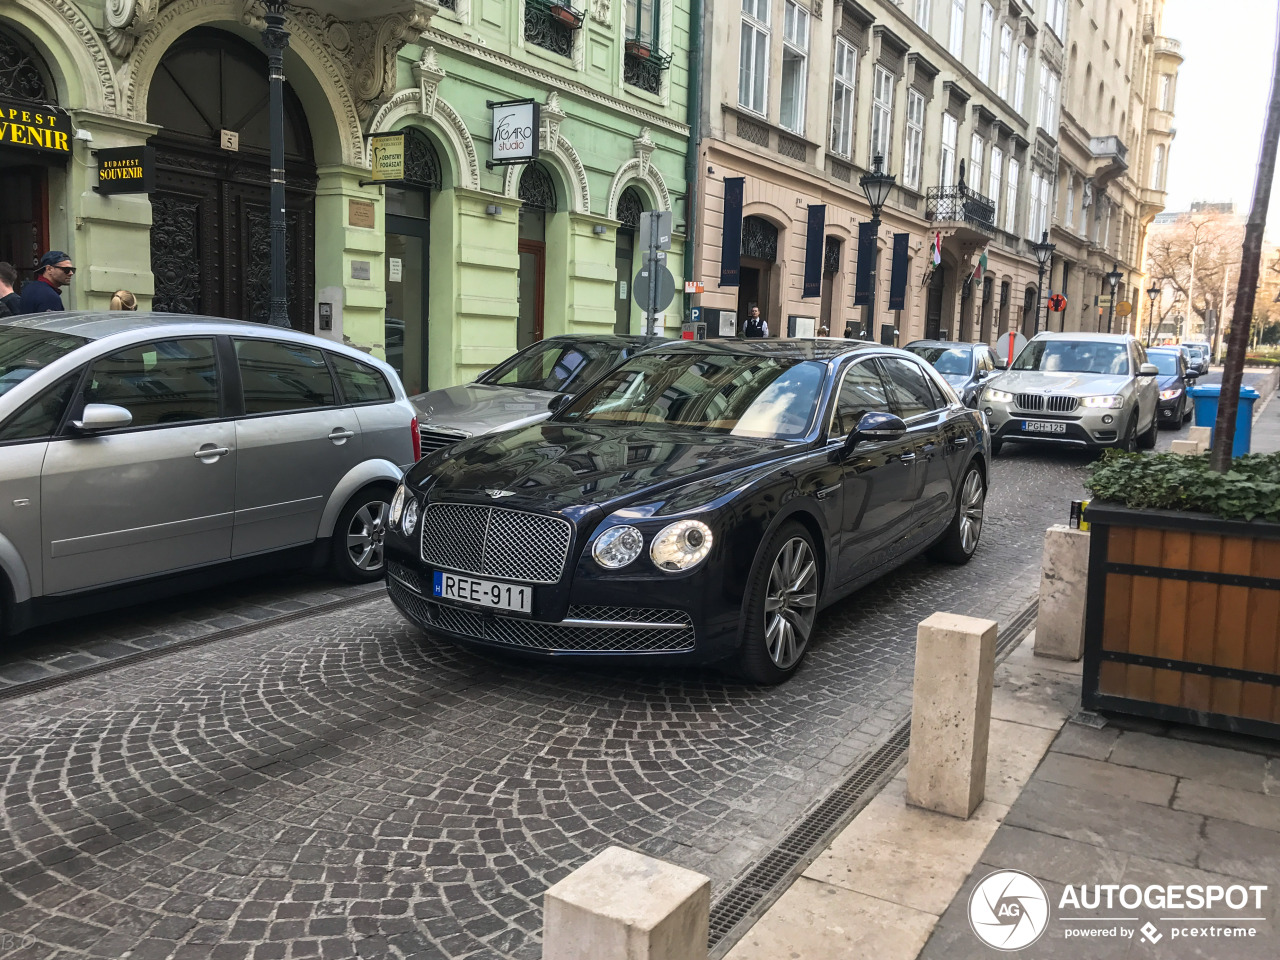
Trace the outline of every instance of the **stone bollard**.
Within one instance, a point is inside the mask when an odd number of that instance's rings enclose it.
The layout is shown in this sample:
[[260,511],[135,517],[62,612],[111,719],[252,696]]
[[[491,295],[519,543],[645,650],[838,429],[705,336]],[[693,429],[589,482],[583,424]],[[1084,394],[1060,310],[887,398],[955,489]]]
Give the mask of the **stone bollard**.
[[1042,560],[1037,623],[1034,650],[1036,655],[1074,661],[1080,659],[1083,652],[1090,535],[1088,531],[1071,528],[1064,525],[1053,525],[1046,530]]
[[1212,427],[1191,426],[1188,431],[1188,440],[1198,445],[1200,453],[1207,452],[1211,446]]
[[1199,442],[1190,440],[1173,440],[1171,443],[1171,452],[1175,454],[1192,456],[1199,455],[1205,452],[1205,448]]
[[543,960],[706,960],[709,925],[710,881],[707,876],[619,847],[610,847],[546,891],[544,905]]
[[997,630],[997,622],[937,612],[918,625],[910,745],[906,795],[907,803],[967,820],[984,796]]

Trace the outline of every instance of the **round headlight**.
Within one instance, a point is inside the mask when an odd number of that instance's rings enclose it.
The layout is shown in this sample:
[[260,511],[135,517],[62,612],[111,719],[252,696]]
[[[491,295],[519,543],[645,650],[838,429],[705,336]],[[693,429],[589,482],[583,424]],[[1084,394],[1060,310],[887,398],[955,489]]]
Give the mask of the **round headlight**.
[[404,508],[407,497],[406,486],[402,483],[398,487],[391,502],[389,510],[389,521],[392,526],[398,525]]
[[403,517],[401,525],[403,532],[406,536],[411,536],[416,528],[419,518],[420,510],[418,501],[414,498],[409,498],[403,512]]
[[708,554],[713,542],[712,530],[704,523],[697,520],[684,520],[669,525],[661,530],[653,540],[650,549],[651,558],[660,569],[670,571],[686,570],[700,563]]
[[643,549],[643,535],[636,527],[629,525],[617,525],[609,528],[597,537],[592,547],[592,556],[600,566],[610,569],[616,569],[626,566],[637,558]]

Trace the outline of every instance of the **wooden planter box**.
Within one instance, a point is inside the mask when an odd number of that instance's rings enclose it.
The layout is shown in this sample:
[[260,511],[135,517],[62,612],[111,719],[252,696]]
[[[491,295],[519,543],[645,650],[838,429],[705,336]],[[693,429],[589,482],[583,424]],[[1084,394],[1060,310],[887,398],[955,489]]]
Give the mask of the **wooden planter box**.
[[1280,524],[1222,520],[1202,514],[1131,509],[1110,505],[1090,505],[1085,512],[1091,528],[1082,701],[1085,708],[1145,716],[1280,739]]

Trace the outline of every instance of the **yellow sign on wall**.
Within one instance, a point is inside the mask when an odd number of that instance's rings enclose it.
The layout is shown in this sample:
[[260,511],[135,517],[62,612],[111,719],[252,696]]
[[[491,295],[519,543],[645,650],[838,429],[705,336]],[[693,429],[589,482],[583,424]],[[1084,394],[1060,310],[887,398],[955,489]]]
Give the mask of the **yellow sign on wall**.
[[399,181],[405,178],[405,135],[401,133],[375,135],[370,138],[371,170],[371,180],[376,181]]
[[64,111],[39,104],[7,98],[0,98],[0,144],[30,149],[52,154],[66,156],[71,154],[72,125],[69,115]]

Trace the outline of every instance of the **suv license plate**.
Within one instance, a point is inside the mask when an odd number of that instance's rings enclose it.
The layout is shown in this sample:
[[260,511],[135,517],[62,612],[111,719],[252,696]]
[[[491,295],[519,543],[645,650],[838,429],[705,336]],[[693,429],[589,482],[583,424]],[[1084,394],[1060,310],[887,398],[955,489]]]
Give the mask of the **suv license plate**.
[[1023,432],[1057,434],[1064,434],[1067,432],[1065,423],[1027,420],[1023,422]]
[[469,578],[437,570],[433,575],[433,595],[443,599],[483,607],[531,613],[532,588],[528,586]]

